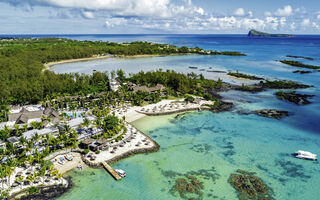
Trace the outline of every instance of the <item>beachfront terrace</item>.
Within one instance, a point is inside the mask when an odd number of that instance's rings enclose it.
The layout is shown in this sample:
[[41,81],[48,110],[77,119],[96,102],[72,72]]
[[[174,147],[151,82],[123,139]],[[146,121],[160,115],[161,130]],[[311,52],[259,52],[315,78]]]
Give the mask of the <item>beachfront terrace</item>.
[[[152,140],[134,127],[130,124],[126,124],[127,131],[123,135],[123,139],[118,141],[114,139],[112,140],[108,140],[108,142],[104,141],[104,145],[108,148],[103,149],[99,152],[91,152],[87,154],[84,158],[92,165],[97,165],[103,162],[109,163],[121,158],[121,157],[136,151],[141,151],[141,150],[154,148],[156,145]],[[87,142],[86,145],[90,147],[91,144],[93,144],[100,141],[91,141],[93,140]],[[90,144],[88,145],[88,143],[92,143]]]

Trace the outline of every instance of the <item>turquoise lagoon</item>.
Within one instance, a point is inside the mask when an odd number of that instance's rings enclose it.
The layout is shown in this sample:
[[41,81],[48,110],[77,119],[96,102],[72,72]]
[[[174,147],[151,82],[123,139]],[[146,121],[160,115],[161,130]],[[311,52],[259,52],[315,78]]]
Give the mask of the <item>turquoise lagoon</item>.
[[[190,47],[197,46],[207,49],[228,50],[237,50],[249,55],[245,57],[211,56],[201,56],[197,55],[141,58],[131,59],[112,58],[108,59],[77,63],[70,63],[53,66],[52,71],[59,73],[75,72],[84,73],[91,73],[95,70],[102,71],[110,71],[114,69],[124,69],[126,73],[159,69],[173,69],[177,71],[186,73],[191,72],[202,73],[208,78],[216,78],[214,74],[206,71],[211,70],[237,70],[274,79],[283,79],[297,81],[315,86],[308,89],[300,90],[301,93],[317,95],[311,99],[312,104],[304,106],[299,106],[276,99],[274,89],[254,94],[236,91],[229,91],[221,94],[225,100],[234,102],[236,108],[231,112],[214,114],[210,112],[192,112],[175,118],[175,115],[152,117],[146,117],[134,122],[137,127],[158,142],[161,147],[159,152],[150,154],[136,155],[116,163],[113,167],[125,170],[129,176],[118,182],[114,181],[104,170],[86,168],[82,171],[76,170],[70,173],[74,184],[73,188],[58,199],[121,199],[125,200],[148,199],[154,200],[180,199],[178,193],[170,192],[176,179],[190,175],[198,177],[204,184],[203,194],[197,199],[221,199],[230,200],[237,199],[237,194],[228,181],[229,176],[238,169],[254,172],[273,190],[273,197],[278,200],[318,200],[320,196],[320,163],[292,158],[291,153],[301,149],[320,154],[320,72],[309,74],[295,74],[291,72],[300,69],[281,64],[275,60],[286,59],[285,55],[296,55],[314,57],[313,61],[295,59],[309,64],[320,65],[320,36],[298,36],[294,38],[248,38],[243,35],[125,35],[88,35],[86,36],[60,36],[75,39],[104,40],[119,42],[142,40],[174,44],[180,46],[185,45]],[[265,108],[272,108],[290,111],[290,116],[281,120],[269,119],[253,115],[240,115],[237,111],[250,111]],[[188,66],[197,66],[198,70],[189,69]]]
[[187,174],[196,175],[204,184],[203,196],[199,199],[237,199],[236,192],[228,182],[229,175],[239,169],[255,172],[273,189],[275,199],[289,199],[294,200],[309,199],[318,199],[320,193],[318,189],[320,184],[320,166],[318,162],[299,160],[294,158],[289,155],[298,149],[306,149],[310,151],[317,152],[320,144],[320,140],[318,136],[309,132],[303,131],[277,120],[264,118],[253,115],[242,115],[232,112],[216,114],[205,112],[193,112],[175,117],[175,115],[155,117],[146,117],[135,122],[135,125],[159,143],[161,147],[160,151],[152,154],[138,155],[128,158],[117,163],[112,167],[124,169],[129,175],[118,183],[104,170],[86,168],[82,171],[74,171],[69,174],[73,177],[74,188],[58,199],[180,199],[177,192],[174,196],[169,192],[176,179]]

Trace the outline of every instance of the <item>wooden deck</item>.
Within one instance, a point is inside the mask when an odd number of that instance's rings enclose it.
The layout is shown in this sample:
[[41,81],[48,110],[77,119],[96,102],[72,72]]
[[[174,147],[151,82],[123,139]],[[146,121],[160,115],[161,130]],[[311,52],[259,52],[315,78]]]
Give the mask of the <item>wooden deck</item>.
[[117,180],[117,181],[121,179],[121,176],[117,173],[115,171],[112,167],[105,162],[102,162],[102,163],[104,167],[115,180]]

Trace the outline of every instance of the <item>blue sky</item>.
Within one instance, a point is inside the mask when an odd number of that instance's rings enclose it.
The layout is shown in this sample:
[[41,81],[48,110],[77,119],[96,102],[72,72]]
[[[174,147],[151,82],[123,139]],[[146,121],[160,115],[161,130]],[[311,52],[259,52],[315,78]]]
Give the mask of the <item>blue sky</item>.
[[320,0],[314,0],[76,0],[75,0],[0,0],[0,34],[119,34],[148,33],[197,33],[201,34],[246,33],[252,28],[263,31],[277,33],[316,34],[320,34]]

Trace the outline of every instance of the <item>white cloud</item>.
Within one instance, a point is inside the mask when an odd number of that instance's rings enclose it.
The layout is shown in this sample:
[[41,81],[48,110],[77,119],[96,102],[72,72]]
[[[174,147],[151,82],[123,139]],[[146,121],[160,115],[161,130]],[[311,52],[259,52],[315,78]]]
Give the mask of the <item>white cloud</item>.
[[112,28],[116,26],[122,25],[122,26],[126,24],[127,22],[128,21],[124,18],[117,18],[113,17],[115,18],[108,18],[105,22],[106,27],[108,28]]
[[252,11],[248,11],[248,15],[249,17],[253,17],[253,12]]
[[94,18],[94,14],[92,12],[86,11],[82,11],[81,13],[83,17],[89,19],[93,19]]
[[310,19],[306,18],[308,19],[303,19],[303,22],[302,20],[301,24],[303,27],[309,26],[310,22]]
[[297,30],[296,29],[296,27],[295,22],[294,22],[290,24],[290,29],[293,31]]
[[278,29],[279,23],[278,18],[274,17],[266,17],[266,23],[271,29],[276,30]]
[[244,16],[245,14],[245,10],[243,8],[239,8],[234,11],[234,15],[239,16]]
[[317,19],[320,20],[320,12],[318,12]]
[[293,10],[291,6],[289,5],[285,6],[283,7],[285,8],[278,8],[276,12],[274,14],[277,16],[283,17],[287,16],[291,16],[293,14]]
[[287,21],[285,17],[281,17],[279,21],[280,21],[280,26],[283,27],[286,25],[286,21]]
[[200,14],[200,15],[204,15],[205,13],[203,9],[202,8],[198,8],[197,10],[196,8],[196,12]]
[[268,11],[264,12],[264,14],[267,18],[268,17],[272,16],[272,13]]
[[312,23],[312,27],[318,30],[319,32],[320,28],[320,25],[314,22]]
[[265,28],[265,24],[263,20],[257,19],[252,19],[246,18],[241,21],[240,20],[241,26],[242,28],[247,29],[256,29],[263,30]]
[[205,11],[200,7],[194,6],[191,0],[185,1],[187,0],[170,1],[172,0],[25,0],[21,1],[17,0],[0,0],[0,2],[5,1],[3,2],[9,3],[16,6],[19,5],[24,7],[37,5],[39,6],[43,6],[74,9],[83,10],[93,12],[87,17],[92,17],[94,12],[106,12],[110,15],[125,16],[133,17],[131,16],[142,17],[167,18],[175,16],[192,14],[204,15]]

